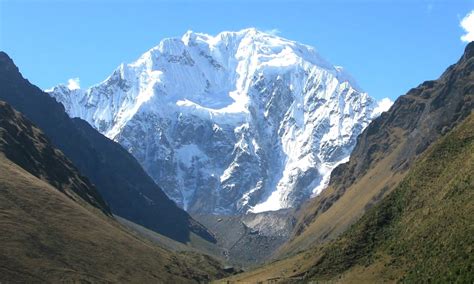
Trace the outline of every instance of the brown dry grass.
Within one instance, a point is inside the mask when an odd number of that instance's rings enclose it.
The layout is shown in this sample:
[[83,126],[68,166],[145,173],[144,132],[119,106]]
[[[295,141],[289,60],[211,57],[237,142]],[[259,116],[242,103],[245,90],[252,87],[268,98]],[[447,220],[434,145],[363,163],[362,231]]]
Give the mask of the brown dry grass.
[[[393,189],[400,181],[403,177],[405,173],[393,173],[390,169],[393,163],[393,160],[397,157],[400,146],[389,155],[382,159],[361,178],[348,188],[344,194],[326,211],[318,216],[301,234],[297,236],[279,250],[278,255],[283,256],[287,256],[304,250],[316,244],[324,243],[337,237],[362,216],[366,210],[368,204],[372,204],[381,199]],[[321,197],[316,198],[310,203],[305,208],[301,215],[304,216],[316,208],[318,203],[322,197],[334,194],[334,188],[329,188],[323,192]]]
[[193,255],[175,254],[141,239],[121,227],[118,223],[95,208],[84,204],[79,204],[47,183],[35,177],[0,154],[0,282],[77,282],[133,282],[137,283],[162,282],[182,283],[201,281],[220,275],[218,265],[207,257]]

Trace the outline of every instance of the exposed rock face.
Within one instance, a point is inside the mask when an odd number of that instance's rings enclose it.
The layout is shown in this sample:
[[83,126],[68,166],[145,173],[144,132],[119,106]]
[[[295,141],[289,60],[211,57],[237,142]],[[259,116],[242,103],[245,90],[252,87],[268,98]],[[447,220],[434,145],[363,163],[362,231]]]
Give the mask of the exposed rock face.
[[457,64],[450,66],[438,80],[426,81],[417,87],[412,89],[405,95],[398,98],[391,109],[374,120],[360,136],[349,163],[338,166],[331,178],[331,184],[337,185],[341,187],[347,186],[363,174],[378,161],[380,157],[389,153],[403,141],[403,146],[393,163],[392,171],[402,171],[409,168],[415,157],[424,151],[431,143],[450,130],[471,113],[474,106],[474,77],[472,73],[474,69],[474,44],[472,43],[467,46],[464,54]]
[[282,210],[257,213],[251,213],[243,215],[216,215],[212,214],[206,215],[194,215],[195,218],[213,232],[217,240],[217,245],[223,249],[223,255],[225,260],[234,265],[246,268],[260,264],[269,259],[270,256],[290,237],[296,222],[295,213],[293,209],[280,209]]
[[83,118],[105,135],[118,142],[133,154],[150,175],[178,205],[193,213],[233,214],[240,212],[259,212],[295,206],[322,190],[328,181],[331,170],[349,156],[358,135],[371,120],[383,110],[339,67],[334,67],[322,58],[311,47],[251,29],[235,32],[224,32],[214,36],[189,32],[180,39],[166,39],[140,57],[136,62],[121,65],[103,82],[86,90],[71,90],[61,84],[50,91],[50,95],[63,104],[69,116]]

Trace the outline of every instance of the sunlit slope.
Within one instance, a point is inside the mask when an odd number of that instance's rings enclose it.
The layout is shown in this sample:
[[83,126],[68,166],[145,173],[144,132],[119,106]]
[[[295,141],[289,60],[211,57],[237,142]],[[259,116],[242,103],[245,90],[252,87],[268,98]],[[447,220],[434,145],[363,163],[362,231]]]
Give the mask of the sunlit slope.
[[441,136],[447,133],[467,117],[474,107],[474,42],[467,46],[463,55],[457,63],[449,67],[437,80],[425,82],[397,99],[391,108],[369,124],[359,137],[349,162],[338,167],[332,172],[330,185],[328,189],[301,209],[300,217],[293,239],[280,250],[280,256],[287,256],[306,249],[313,245],[334,239],[362,216],[370,208],[381,200],[394,189],[420,155]]
[[372,208],[356,223],[337,239],[324,245],[317,246],[290,258],[270,264],[258,270],[236,276],[233,280],[253,282],[268,280],[279,281],[291,281],[314,280],[344,282],[391,281],[402,280],[417,283],[421,281],[431,281],[471,283],[474,279],[473,267],[474,259],[473,247],[474,237],[474,114],[471,114],[464,122],[429,148],[410,169],[407,174],[389,195]]

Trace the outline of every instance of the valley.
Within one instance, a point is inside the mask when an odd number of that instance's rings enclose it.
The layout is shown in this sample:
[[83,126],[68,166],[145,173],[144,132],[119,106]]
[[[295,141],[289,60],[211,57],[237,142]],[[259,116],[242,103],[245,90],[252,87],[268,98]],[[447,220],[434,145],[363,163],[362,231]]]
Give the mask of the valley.
[[473,221],[473,194],[474,76],[474,43],[470,43],[457,63],[449,67],[438,80],[425,82],[399,98],[389,110],[370,124],[361,135],[348,163],[342,165],[335,169],[328,189],[308,203],[302,210],[292,238],[279,249],[277,261],[229,279],[230,282],[307,282],[311,281],[350,282],[406,281],[413,283],[432,280],[467,283],[473,280],[472,265]]
[[27,79],[7,52],[0,51],[0,273],[0,283],[49,283],[68,282],[107,283],[409,283],[439,282],[446,283],[472,283],[474,279],[474,198],[474,41],[467,44],[461,57],[436,79],[423,82],[392,101],[388,98],[376,99],[365,92],[344,68],[330,63],[313,47],[283,37],[274,32],[249,28],[213,35],[189,31],[180,37],[165,38],[134,61],[120,64],[105,80],[86,88],[68,83],[43,90]]
[[76,169],[59,150],[53,148],[42,132],[21,115],[4,102],[0,102],[0,214],[2,248],[0,252],[0,276],[3,282],[67,282],[71,281],[94,282],[127,282],[131,281],[148,282],[171,282],[190,283],[210,280],[227,274],[217,261],[195,253],[175,253],[152,244],[128,231],[113,219],[108,208],[97,194],[96,188],[86,179],[78,173]]

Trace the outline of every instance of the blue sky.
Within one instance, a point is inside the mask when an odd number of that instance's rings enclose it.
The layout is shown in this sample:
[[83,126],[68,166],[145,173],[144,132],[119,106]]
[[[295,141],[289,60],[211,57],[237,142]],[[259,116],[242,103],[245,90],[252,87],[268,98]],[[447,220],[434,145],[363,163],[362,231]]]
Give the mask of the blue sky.
[[[15,61],[26,78],[42,88],[47,88],[79,76],[82,88],[104,80],[122,62],[130,62],[166,37],[179,37],[188,30],[213,34],[226,30],[239,30],[250,26],[266,31],[277,31],[281,36],[314,46],[320,54],[334,64],[344,66],[356,79],[365,91],[376,98],[390,97],[394,99],[425,80],[437,78],[445,69],[459,58],[466,44],[461,39],[465,32],[460,25],[461,20],[474,8],[474,0],[450,0],[442,1],[414,0],[390,1],[386,0],[344,1],[225,1],[113,1],[109,0],[53,1],[19,1],[0,0],[0,50],[6,51]],[[474,20],[466,23],[474,31]]]

